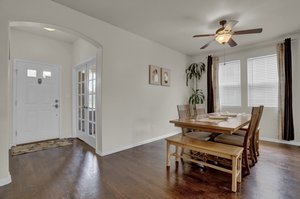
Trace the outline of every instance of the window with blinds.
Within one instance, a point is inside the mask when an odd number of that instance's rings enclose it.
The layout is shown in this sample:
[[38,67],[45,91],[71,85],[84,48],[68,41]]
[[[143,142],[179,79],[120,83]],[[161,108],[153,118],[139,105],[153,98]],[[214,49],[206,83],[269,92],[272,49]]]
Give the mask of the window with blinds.
[[240,60],[235,60],[237,61],[226,62],[226,64],[222,63],[219,64],[219,91],[220,105],[223,106],[241,106],[241,81],[240,64]]
[[278,78],[277,59],[277,55],[275,54],[266,56],[250,58],[247,60],[248,80],[248,106],[254,106],[263,105],[266,107],[278,107]]

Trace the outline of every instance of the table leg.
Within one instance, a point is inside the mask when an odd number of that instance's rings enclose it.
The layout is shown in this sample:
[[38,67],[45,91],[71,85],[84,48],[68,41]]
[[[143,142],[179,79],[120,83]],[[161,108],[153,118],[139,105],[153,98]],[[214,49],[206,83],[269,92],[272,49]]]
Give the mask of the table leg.
[[166,159],[166,166],[169,167],[170,167],[170,155],[171,157],[170,152],[170,144],[168,140],[167,143],[167,148],[166,152],[167,150]]

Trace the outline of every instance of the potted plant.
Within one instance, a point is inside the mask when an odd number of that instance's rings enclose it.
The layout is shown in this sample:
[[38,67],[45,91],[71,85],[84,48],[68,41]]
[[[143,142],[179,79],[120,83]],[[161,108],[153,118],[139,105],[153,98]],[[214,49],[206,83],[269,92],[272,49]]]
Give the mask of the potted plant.
[[205,97],[203,92],[202,89],[198,89],[198,82],[201,78],[202,75],[205,71],[205,64],[201,62],[199,63],[193,63],[185,70],[186,74],[186,86],[188,86],[189,80],[191,80],[193,84],[192,90],[192,94],[189,99],[189,104],[191,104],[195,106],[195,104],[203,104]]

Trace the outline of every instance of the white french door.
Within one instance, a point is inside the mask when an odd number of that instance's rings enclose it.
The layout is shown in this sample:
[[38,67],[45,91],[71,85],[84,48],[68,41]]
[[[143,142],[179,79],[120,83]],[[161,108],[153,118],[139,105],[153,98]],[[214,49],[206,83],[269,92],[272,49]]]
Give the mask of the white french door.
[[96,134],[96,63],[95,59],[92,60],[80,65],[75,68],[76,78],[76,108],[76,127],[77,137],[79,138],[91,146],[95,148],[96,144],[96,138],[95,140]]
[[15,82],[16,87],[15,98],[15,131],[15,144],[20,144],[50,139],[59,138],[60,132],[60,89],[60,75],[58,66],[28,62],[30,61],[15,60],[16,75]]

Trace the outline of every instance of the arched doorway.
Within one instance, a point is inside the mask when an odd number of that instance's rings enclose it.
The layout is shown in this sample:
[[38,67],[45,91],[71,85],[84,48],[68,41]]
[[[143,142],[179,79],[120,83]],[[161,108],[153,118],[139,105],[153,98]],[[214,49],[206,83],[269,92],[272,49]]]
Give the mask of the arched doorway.
[[[28,22],[10,22],[10,59],[12,86],[11,93],[12,103],[11,110],[13,117],[11,139],[11,145],[38,141],[46,139],[70,137],[79,137],[79,130],[83,133],[89,134],[90,131],[82,131],[90,128],[89,121],[92,121],[92,135],[94,139],[94,144],[90,144],[97,150],[101,144],[96,142],[101,139],[101,127],[96,119],[101,111],[101,85],[102,49],[101,45],[92,39],[80,33],[68,29],[47,24]],[[35,49],[31,49],[26,42],[16,45],[20,40],[14,41],[17,36],[12,34],[18,31],[26,32],[26,37],[24,36],[23,41],[30,34],[37,36],[41,40],[42,37],[48,37],[52,40],[65,40],[71,43],[70,38],[74,40],[72,45],[61,45],[76,47],[70,54],[77,55],[81,59],[74,59],[66,63],[60,63],[60,61],[53,61],[56,49],[50,50],[51,42],[46,43],[45,47],[35,45]],[[86,111],[83,118],[82,114],[78,110],[78,104],[80,103],[81,108],[89,107],[89,96],[85,96],[85,101],[79,100],[78,95],[79,86],[77,76],[74,76],[73,66],[82,64],[92,58],[94,61],[94,65],[91,88],[89,88],[89,78],[84,88],[87,92],[94,88],[91,108]],[[96,49],[93,55],[87,53],[82,53],[80,50],[83,45]],[[37,99],[44,99],[48,102],[47,106],[52,115],[42,111],[43,107],[38,104],[46,104],[42,101],[37,101]],[[51,96],[48,88],[39,89],[38,85],[47,85],[43,83],[48,81],[49,88],[54,89],[55,96]],[[85,122],[86,128],[82,129],[82,119],[88,118],[92,115],[91,120]],[[48,129],[48,136],[40,136],[37,134],[44,130]],[[53,68],[44,68],[51,65],[54,69],[56,65],[61,68],[57,71],[51,71]],[[31,44],[39,42],[36,38]],[[61,61],[65,55],[59,55]],[[23,51],[22,47],[14,50],[21,45],[23,45]],[[53,36],[55,32],[60,34]],[[52,78],[56,74],[57,79]],[[20,33],[18,39],[22,38]],[[52,127],[58,125],[58,128]],[[49,123],[46,121],[54,121]],[[45,49],[50,49],[46,52]],[[45,71],[48,75],[45,76]],[[60,132],[53,132],[57,130]],[[53,55],[53,57],[47,58]],[[30,131],[31,135],[28,135]]]

